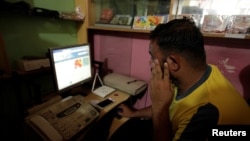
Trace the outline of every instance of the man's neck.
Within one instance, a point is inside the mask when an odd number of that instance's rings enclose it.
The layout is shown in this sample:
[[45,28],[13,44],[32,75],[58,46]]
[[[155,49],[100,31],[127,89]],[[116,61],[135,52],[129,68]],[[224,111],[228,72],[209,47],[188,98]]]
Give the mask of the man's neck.
[[180,95],[184,94],[187,91],[199,81],[204,75],[206,71],[207,67],[207,66],[200,69],[196,69],[196,70],[190,68],[190,70],[186,72],[190,72],[188,73],[183,73],[182,78],[177,81],[178,93]]

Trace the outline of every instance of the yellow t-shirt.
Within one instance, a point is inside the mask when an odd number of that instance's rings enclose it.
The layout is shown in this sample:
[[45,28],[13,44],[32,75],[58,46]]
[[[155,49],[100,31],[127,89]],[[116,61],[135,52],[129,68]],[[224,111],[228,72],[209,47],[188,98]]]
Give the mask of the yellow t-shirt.
[[250,125],[250,107],[239,93],[226,78],[225,78],[217,67],[213,65],[208,65],[207,70],[202,79],[198,82],[184,94],[179,96],[177,88],[176,89],[175,95],[170,107],[170,118],[174,135],[174,140],[182,139],[201,140],[205,140],[211,133],[211,129],[218,127],[220,125],[227,125],[231,126],[238,125]]

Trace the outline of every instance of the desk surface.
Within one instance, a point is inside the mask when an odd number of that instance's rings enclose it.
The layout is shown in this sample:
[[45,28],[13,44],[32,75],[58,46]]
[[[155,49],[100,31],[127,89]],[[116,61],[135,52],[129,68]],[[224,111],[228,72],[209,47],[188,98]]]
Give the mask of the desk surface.
[[[92,93],[91,93],[86,96],[84,96],[84,99],[88,101],[95,100],[99,100],[99,101],[103,100],[107,98],[110,98],[114,100],[114,103],[111,104],[105,107],[101,112],[105,114],[107,112],[108,112],[118,105],[127,100],[131,95],[125,93],[121,91],[116,91],[103,98],[101,97]],[[51,97],[49,100],[39,105],[37,105],[27,110],[28,113],[31,114],[32,114],[46,107],[47,107],[52,104],[62,99],[60,95],[58,95]]]
[[[116,91],[103,98],[92,93],[84,97],[87,101],[95,100],[99,100],[100,101],[107,98],[111,98],[114,102],[113,103],[108,105],[101,110],[100,112],[99,121],[104,116],[110,111],[115,108],[120,104],[128,100],[131,95],[125,93],[121,91]],[[108,138],[124,123],[128,120],[128,118],[124,118],[118,119],[114,117],[114,118],[109,130],[109,134]],[[84,139],[84,134],[82,134],[82,136],[77,139],[82,140],[83,137]]]
[[84,97],[87,101],[96,100],[102,101],[103,100],[107,98],[111,98],[114,102],[113,103],[108,105],[101,110],[101,115],[103,111],[104,112],[103,114],[107,113],[108,112],[123,102],[127,100],[130,96],[130,95],[120,91],[116,91],[103,98],[101,97],[91,93],[91,94],[88,95]]

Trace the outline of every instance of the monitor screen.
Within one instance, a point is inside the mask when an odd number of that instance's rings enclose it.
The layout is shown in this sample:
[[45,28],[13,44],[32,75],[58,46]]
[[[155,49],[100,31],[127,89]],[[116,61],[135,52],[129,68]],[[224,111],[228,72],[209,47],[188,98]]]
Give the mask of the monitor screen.
[[91,80],[92,76],[91,57],[90,48],[90,44],[81,44],[77,45],[74,45],[62,47],[54,48],[50,48],[49,50],[50,54],[51,66],[53,70],[55,78],[56,89],[58,93],[62,93],[71,90],[71,89],[81,85],[86,82]]

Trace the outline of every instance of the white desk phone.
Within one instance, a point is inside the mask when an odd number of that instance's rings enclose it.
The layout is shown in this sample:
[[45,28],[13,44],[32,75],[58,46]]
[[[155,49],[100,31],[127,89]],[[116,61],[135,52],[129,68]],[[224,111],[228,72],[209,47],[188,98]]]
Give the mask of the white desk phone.
[[93,121],[99,117],[99,113],[95,108],[90,105],[88,101],[85,101],[83,96],[78,95],[76,96],[70,96],[63,99],[31,115],[26,118],[26,122],[36,131],[37,131],[44,140],[55,141],[63,141],[71,139],[74,135],[90,124]]

